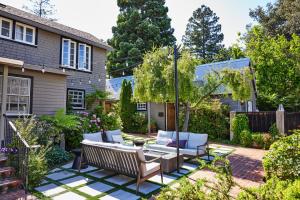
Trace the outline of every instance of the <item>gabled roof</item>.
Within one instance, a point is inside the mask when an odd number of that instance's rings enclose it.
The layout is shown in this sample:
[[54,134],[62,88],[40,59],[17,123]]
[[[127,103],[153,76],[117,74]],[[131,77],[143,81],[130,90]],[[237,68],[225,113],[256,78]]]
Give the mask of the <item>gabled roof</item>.
[[[196,77],[196,81],[199,81],[204,80],[205,76],[211,72],[215,71],[219,71],[224,69],[227,68],[236,70],[240,70],[242,69],[250,66],[250,59],[248,58],[243,58],[241,59],[231,60],[206,64],[200,65],[196,67],[195,73]],[[109,79],[106,80],[106,91],[110,92],[111,96],[109,96],[113,99],[118,100],[119,98],[120,93],[123,80],[131,81],[132,87],[134,87],[134,77],[132,76],[127,76],[125,77],[121,77],[117,78]],[[221,86],[216,92],[215,94],[223,94],[226,92],[230,92],[223,86]]]
[[48,19],[43,18],[16,8],[0,3],[0,16],[1,16],[14,19],[27,24],[35,26],[42,29],[62,35],[68,37],[81,41],[85,42],[94,46],[96,46],[107,50],[111,50],[111,47],[104,41],[100,39],[89,33],[73,28],[64,25],[53,21]]
[[229,69],[240,70],[246,67],[249,67],[250,65],[250,59],[248,58],[240,58],[242,59],[230,60],[221,62],[217,62],[206,64],[201,65],[197,66],[195,71],[196,79],[197,80],[203,80],[204,77],[208,74],[214,71],[220,71],[227,68]]

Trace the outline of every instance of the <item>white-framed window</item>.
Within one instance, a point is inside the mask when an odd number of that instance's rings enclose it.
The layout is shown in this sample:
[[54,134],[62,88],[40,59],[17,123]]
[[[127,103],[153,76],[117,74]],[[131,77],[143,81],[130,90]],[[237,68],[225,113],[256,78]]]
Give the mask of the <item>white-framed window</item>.
[[0,37],[6,38],[8,39],[12,39],[12,32],[13,22],[12,20],[0,17]]
[[137,103],[137,110],[140,111],[146,111],[147,109],[147,103]]
[[89,46],[85,44],[79,43],[78,58],[78,69],[81,70],[87,71],[91,71],[91,46]]
[[69,103],[73,106],[71,107],[76,110],[77,109],[85,109],[85,92],[84,90],[68,89],[68,99]]
[[7,113],[10,114],[29,114],[30,112],[30,104],[31,84],[31,79],[29,78],[16,77],[12,76],[8,76],[7,95]]
[[35,43],[35,39],[36,29],[34,27],[30,26],[17,22],[15,26],[15,40],[21,42],[34,45]]
[[65,67],[74,68],[75,70],[76,66],[76,42],[73,41],[69,39],[65,39],[65,37],[62,41],[62,65]]

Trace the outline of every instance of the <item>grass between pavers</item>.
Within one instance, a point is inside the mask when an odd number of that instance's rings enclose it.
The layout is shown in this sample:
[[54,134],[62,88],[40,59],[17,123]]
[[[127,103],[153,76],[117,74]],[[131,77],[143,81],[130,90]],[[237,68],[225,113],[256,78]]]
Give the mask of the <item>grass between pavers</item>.
[[[64,170],[70,172],[75,173],[75,175],[71,176],[61,179],[57,180],[53,180],[49,178],[45,177],[46,183],[39,185],[40,186],[38,187],[47,185],[52,183],[58,186],[60,186],[66,190],[60,193],[58,193],[50,197],[45,197],[42,193],[35,190],[31,193],[40,199],[44,200],[49,200],[53,197],[60,195],[67,192],[73,192],[82,196],[89,200],[95,200],[121,189],[124,191],[129,192],[136,195],[136,191],[126,187],[130,185],[136,183],[136,180],[129,181],[129,182],[122,185],[118,185],[104,180],[117,175],[116,173],[100,178],[95,177],[88,174],[89,173],[100,170],[101,169],[96,169],[82,173],[80,173],[76,170],[67,169],[63,168],[59,168],[61,169],[60,171]],[[164,173],[164,174],[175,178],[175,180],[171,182],[167,185],[148,180],[149,183],[152,183],[160,186],[161,187],[147,194],[144,194],[140,192],[137,195],[141,197],[141,199],[147,198],[145,199],[147,199],[154,195],[158,193],[164,188],[172,185],[179,181],[183,178],[188,176],[198,169],[199,169],[200,165],[194,170],[192,170],[187,173],[182,175],[181,177],[170,173]],[[85,193],[78,190],[80,188],[97,182],[100,182],[113,187],[113,189],[107,191],[100,194],[96,196],[91,196]],[[64,180],[73,178],[78,176],[82,176],[91,180],[90,182],[74,187],[70,187],[60,182],[60,181],[64,181]]]
[[[57,173],[56,172],[66,171],[74,173],[74,175],[61,179],[57,180],[53,180],[49,178],[45,177],[46,183],[39,185],[39,187],[47,185],[52,183],[56,185],[66,189],[66,190],[62,192],[49,197],[44,196],[43,194],[34,190],[30,192],[40,199],[44,199],[47,200],[64,193],[69,192],[73,192],[84,197],[89,200],[95,200],[121,189],[124,191],[129,192],[136,195],[136,191],[126,187],[132,184],[136,183],[136,180],[129,181],[129,182],[122,185],[118,185],[104,180],[117,175],[116,173],[99,178],[92,176],[87,173],[89,173],[97,171],[102,169],[95,169],[88,171],[80,173],[76,170],[69,169],[61,167],[56,167],[60,170],[53,172],[47,174]],[[160,186],[161,187],[147,194],[144,194],[140,192],[137,194],[142,199],[146,198],[147,199],[154,195],[158,194],[163,188],[170,187],[178,182],[184,178],[189,176],[195,173],[199,170],[200,166],[199,164],[194,170],[188,170],[189,172],[180,176],[175,175],[171,173],[164,173],[164,174],[175,178],[175,180],[171,182],[167,185],[148,180],[149,183],[152,183]],[[80,188],[97,182],[99,182],[113,187],[112,189],[102,193],[96,196],[91,196],[85,193],[78,190]],[[60,182],[64,180],[73,178],[78,176],[82,176],[91,180],[90,182],[74,187],[70,187]],[[234,148],[223,147],[231,150],[222,156],[226,156],[230,154],[234,151]],[[184,162],[189,163],[195,165],[195,161],[189,159]],[[180,169],[185,169],[184,167]],[[211,149],[212,151],[215,149]]]

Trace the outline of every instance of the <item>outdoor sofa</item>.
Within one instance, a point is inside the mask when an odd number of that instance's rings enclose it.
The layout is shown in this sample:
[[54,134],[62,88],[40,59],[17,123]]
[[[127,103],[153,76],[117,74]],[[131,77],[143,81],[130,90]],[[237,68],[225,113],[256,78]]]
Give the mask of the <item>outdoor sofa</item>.
[[[97,141],[99,138],[98,133],[94,134],[94,138],[89,134],[85,134],[85,138],[90,137],[89,139],[84,139],[81,144],[82,144],[81,155],[81,159],[84,158],[86,164],[103,169],[114,171],[114,172],[132,177],[137,178],[137,185],[136,192],[138,192],[140,184],[150,178],[158,174],[162,175],[161,176],[161,180],[163,183],[163,174],[161,162],[161,158],[157,158],[147,161],[144,155],[143,149],[141,148],[114,143],[110,143]],[[80,167],[79,170],[80,173]]]
[[[180,154],[182,154],[186,157],[195,157],[205,155],[207,155],[209,159],[209,157],[208,134],[193,133],[187,132],[179,132],[179,136],[180,146],[179,150]],[[158,132],[157,139],[155,144],[149,144],[146,149],[168,152],[176,153],[177,152],[176,143],[176,132],[174,131],[165,131],[159,130]]]

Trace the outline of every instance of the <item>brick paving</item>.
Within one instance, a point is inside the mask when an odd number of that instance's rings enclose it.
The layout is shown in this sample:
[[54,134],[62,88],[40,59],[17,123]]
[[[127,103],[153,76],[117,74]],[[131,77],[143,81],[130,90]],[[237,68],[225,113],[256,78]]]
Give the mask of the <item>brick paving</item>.
[[[262,164],[262,159],[266,151],[264,150],[248,148],[239,147],[227,145],[223,145],[221,146],[234,148],[236,150],[228,156],[231,164],[234,181],[240,185],[244,187],[257,187],[263,183],[263,178],[264,174]],[[215,173],[212,172],[206,169],[204,169],[191,174],[190,178],[195,180],[198,179],[203,178],[209,181],[215,181]],[[235,196],[240,192],[239,188],[235,187],[231,192],[231,196]]]

